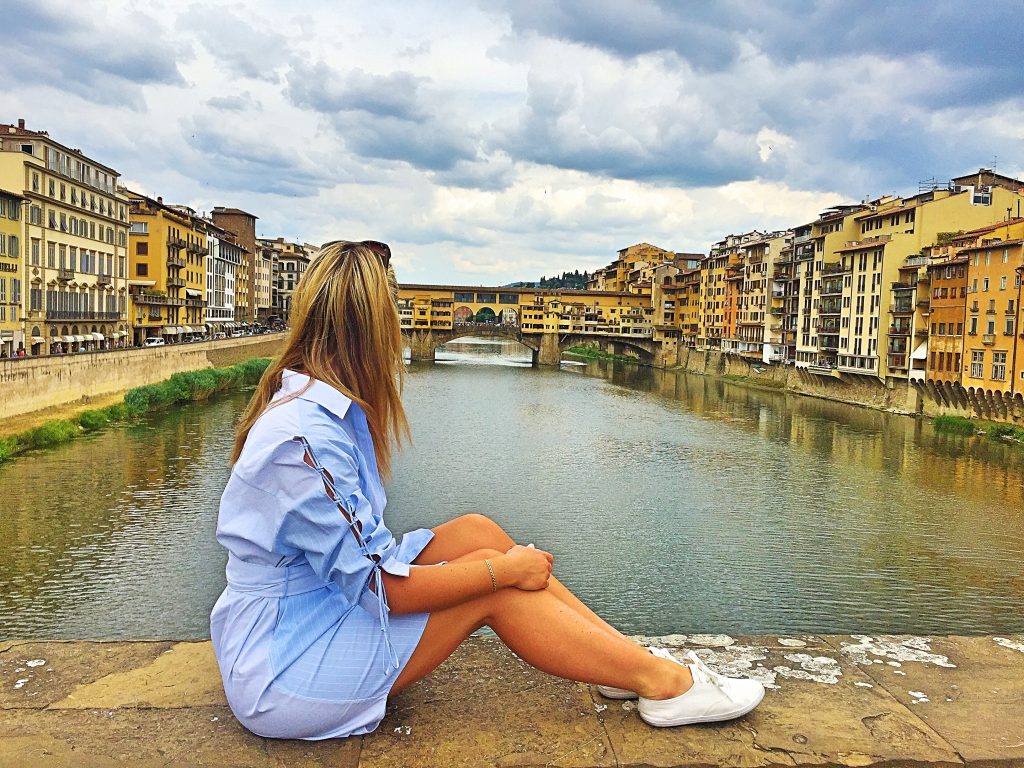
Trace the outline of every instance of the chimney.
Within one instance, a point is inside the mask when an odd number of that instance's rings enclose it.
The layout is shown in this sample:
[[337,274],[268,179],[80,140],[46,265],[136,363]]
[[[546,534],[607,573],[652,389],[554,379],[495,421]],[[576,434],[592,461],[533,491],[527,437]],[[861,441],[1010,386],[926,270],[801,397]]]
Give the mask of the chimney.
[[18,120],[18,128],[21,129],[25,129],[25,121],[23,118],[19,119]]

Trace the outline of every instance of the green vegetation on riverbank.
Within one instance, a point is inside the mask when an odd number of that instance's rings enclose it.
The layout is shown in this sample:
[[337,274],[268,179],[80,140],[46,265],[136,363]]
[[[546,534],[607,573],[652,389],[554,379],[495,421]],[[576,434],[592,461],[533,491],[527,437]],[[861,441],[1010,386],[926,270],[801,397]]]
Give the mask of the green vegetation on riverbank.
[[591,360],[603,360],[632,363],[635,364],[641,363],[640,359],[636,357],[613,354],[592,346],[575,346],[567,349],[565,353]]
[[110,424],[129,422],[145,414],[165,409],[175,404],[206,399],[218,393],[234,390],[257,383],[269,364],[269,358],[253,358],[225,368],[211,368],[178,373],[163,382],[134,388],[126,393],[122,403],[83,412],[70,419],[54,419],[30,430],[0,438],[0,463],[27,451],[52,447],[65,443],[85,433],[95,431]]
[[937,432],[950,434],[971,435],[982,433],[993,439],[1008,439],[1024,443],[1024,429],[1009,424],[986,422],[958,416],[942,416],[933,418],[933,424]]

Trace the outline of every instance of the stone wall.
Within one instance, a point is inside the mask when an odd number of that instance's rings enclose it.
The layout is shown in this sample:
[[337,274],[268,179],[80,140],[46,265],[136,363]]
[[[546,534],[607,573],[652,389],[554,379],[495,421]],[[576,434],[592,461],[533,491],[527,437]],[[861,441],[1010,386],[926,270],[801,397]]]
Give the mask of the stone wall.
[[865,376],[846,375],[841,379],[816,375],[793,366],[781,366],[752,361],[733,355],[726,355],[716,350],[700,350],[682,347],[679,354],[679,366],[690,372],[739,380],[743,382],[841,402],[909,414],[922,413],[922,392],[906,384],[891,388],[874,378]]
[[267,357],[276,354],[285,338],[283,333],[261,336],[146,348],[11,360],[0,363],[0,420],[48,408],[120,393],[137,386],[159,382],[175,373],[210,367],[223,367],[254,357]]

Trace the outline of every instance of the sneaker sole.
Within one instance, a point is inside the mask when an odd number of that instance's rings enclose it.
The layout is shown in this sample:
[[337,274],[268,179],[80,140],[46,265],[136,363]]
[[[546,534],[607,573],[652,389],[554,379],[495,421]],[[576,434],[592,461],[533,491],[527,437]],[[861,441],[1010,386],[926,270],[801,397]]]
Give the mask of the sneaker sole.
[[638,694],[621,689],[618,691],[613,692],[606,689],[602,686],[596,686],[598,693],[605,698],[615,700],[624,700],[637,699],[639,698]]
[[648,718],[642,709],[638,710],[642,720],[653,727],[669,727],[710,722],[719,722],[738,718],[748,713],[758,706],[764,697],[764,689],[761,693],[757,700],[745,706],[729,712],[712,716],[703,716],[665,720],[659,720],[655,718]]

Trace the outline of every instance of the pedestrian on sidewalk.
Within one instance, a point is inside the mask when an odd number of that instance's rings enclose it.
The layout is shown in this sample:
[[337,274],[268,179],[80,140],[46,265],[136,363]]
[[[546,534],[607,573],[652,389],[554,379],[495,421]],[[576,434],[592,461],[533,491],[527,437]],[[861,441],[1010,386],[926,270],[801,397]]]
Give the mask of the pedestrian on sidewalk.
[[409,432],[401,401],[403,350],[390,248],[381,242],[328,242],[294,289],[290,332],[283,351],[265,372],[237,428],[231,475],[221,500],[216,538],[228,550],[227,585],[211,614],[211,634],[228,702],[241,723],[259,735],[282,738],[322,739],[373,732],[383,718],[387,699],[432,672],[475,630],[488,625],[521,659],[552,675],[593,684],[611,698],[639,698],[639,715],[651,725],[666,726],[731,719],[750,712],[765,694],[760,682],[719,676],[693,655],[685,665],[661,649],[646,648],[611,627],[552,576],[553,555],[531,545],[517,544],[497,523],[481,515],[463,515],[431,529],[413,530],[397,541],[383,519],[386,500],[382,482],[390,476],[394,449]]

